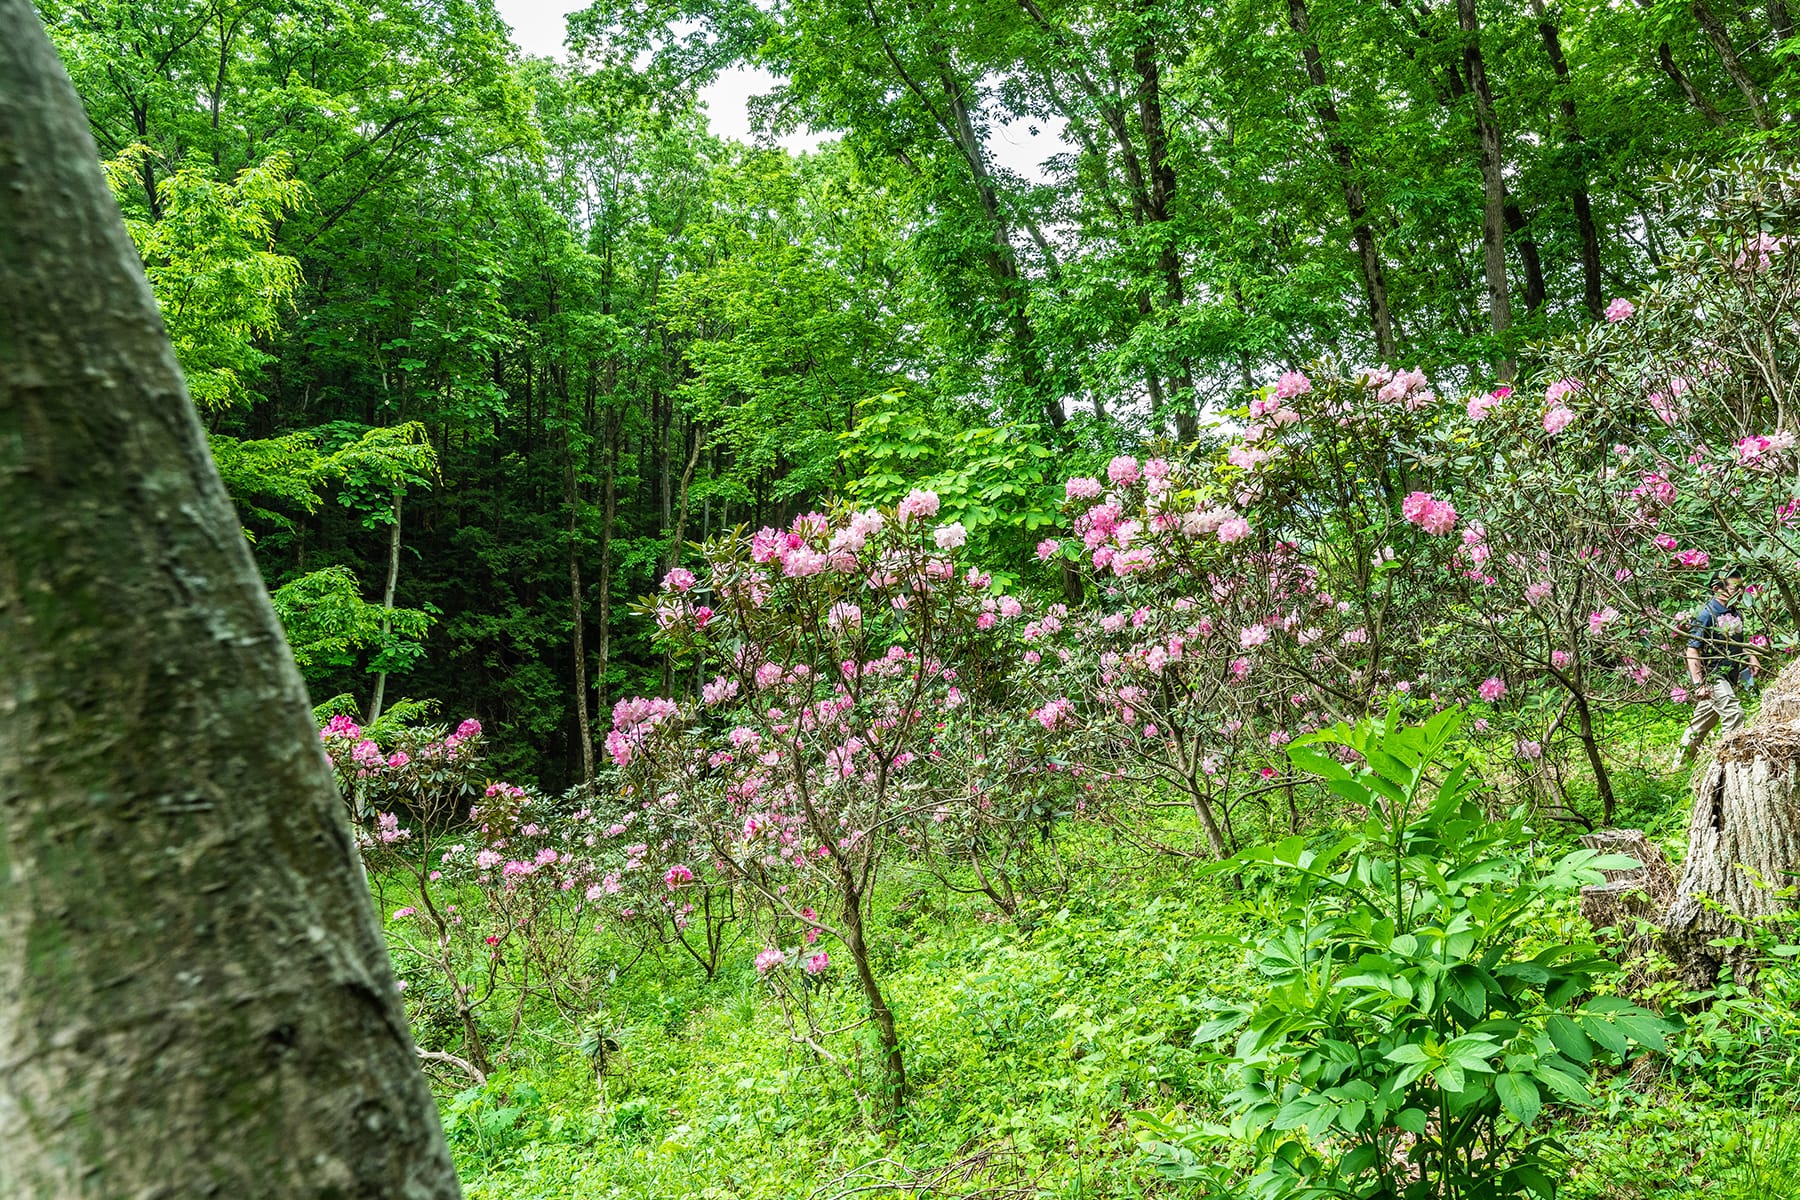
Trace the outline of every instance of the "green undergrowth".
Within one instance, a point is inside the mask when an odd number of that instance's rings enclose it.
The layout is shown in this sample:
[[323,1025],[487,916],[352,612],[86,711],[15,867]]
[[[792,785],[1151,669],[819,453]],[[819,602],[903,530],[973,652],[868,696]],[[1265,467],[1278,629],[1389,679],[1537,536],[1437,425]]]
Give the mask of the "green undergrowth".
[[[878,1055],[855,984],[836,964],[808,995],[830,1036],[819,1054],[794,1036],[752,962],[759,945],[740,939],[710,981],[679,951],[640,957],[607,989],[603,1010],[584,1028],[533,1009],[485,1086],[438,1076],[441,1112],[470,1200],[559,1200],[893,1196],[990,1198],[1204,1196],[1202,1184],[1165,1178],[1138,1145],[1152,1127],[1220,1121],[1225,1084],[1192,1035],[1222,1003],[1253,997],[1260,985],[1237,943],[1250,930],[1229,877],[1201,874],[1195,861],[1125,848],[1102,828],[1077,824],[1061,830],[1070,887],[1005,918],[982,897],[959,893],[893,863],[879,895],[872,929],[879,977],[899,1018],[913,1093],[898,1118],[883,1120]],[[1592,1109],[1547,1108],[1547,1130],[1562,1147],[1562,1196],[1577,1200],[1800,1195],[1800,1122],[1789,1101],[1800,1081],[1795,947],[1782,947],[1756,990],[1722,985],[1708,1007],[1670,990],[1637,993],[1680,1024],[1669,1055],[1596,1072]],[[1672,713],[1641,729],[1619,751],[1619,823],[1642,826],[1678,860],[1686,818],[1686,782],[1655,766],[1678,726]],[[1571,895],[1545,908],[1526,940],[1571,936],[1582,927]],[[1574,843],[1580,825],[1538,820],[1541,853],[1552,857]],[[597,933],[593,953],[624,964],[633,954]],[[592,1050],[608,1046],[606,1072],[597,1077]],[[1592,781],[1572,779],[1568,790],[1577,803]]]
[[[982,902],[896,874],[879,909],[876,947],[884,988],[901,1021],[914,1093],[898,1120],[882,1121],[873,1041],[857,1028],[830,1041],[828,1062],[794,1039],[751,963],[757,946],[739,944],[711,982],[673,955],[640,961],[612,987],[605,1020],[617,1047],[602,1086],[570,1034],[526,1037],[487,1086],[443,1094],[442,1112],[471,1198],[756,1197],[868,1194],[1123,1196],[1167,1194],[1137,1162],[1128,1117],[1139,1109],[1206,1105],[1210,1093],[1189,1036],[1235,968],[1236,952],[1216,940],[1232,923],[1220,883],[1193,881],[1179,864],[1131,861],[1096,836],[1077,852],[1078,882],[1068,892],[1012,919],[1000,919]],[[828,1028],[856,1026],[862,1009],[853,981],[831,974],[813,996]]]

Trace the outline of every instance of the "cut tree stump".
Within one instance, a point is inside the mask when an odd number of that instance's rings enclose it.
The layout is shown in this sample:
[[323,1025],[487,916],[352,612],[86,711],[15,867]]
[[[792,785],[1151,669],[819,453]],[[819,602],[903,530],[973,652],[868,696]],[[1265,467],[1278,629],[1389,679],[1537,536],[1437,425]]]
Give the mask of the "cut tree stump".
[[1658,922],[1677,897],[1676,882],[1665,854],[1638,829],[1605,829],[1581,836],[1581,845],[1608,854],[1626,854],[1641,865],[1628,869],[1604,870],[1606,882],[1581,888],[1580,912],[1595,929],[1616,928],[1629,932],[1637,919]]
[[1709,944],[1716,939],[1746,936],[1748,924],[1788,911],[1790,899],[1782,893],[1793,885],[1800,861],[1800,666],[1792,663],[1768,688],[1755,722],[1724,739],[1701,776],[1690,821],[1687,856],[1674,902],[1663,921],[1665,947],[1690,988],[1709,987],[1727,965],[1742,980],[1751,964],[1741,952]]

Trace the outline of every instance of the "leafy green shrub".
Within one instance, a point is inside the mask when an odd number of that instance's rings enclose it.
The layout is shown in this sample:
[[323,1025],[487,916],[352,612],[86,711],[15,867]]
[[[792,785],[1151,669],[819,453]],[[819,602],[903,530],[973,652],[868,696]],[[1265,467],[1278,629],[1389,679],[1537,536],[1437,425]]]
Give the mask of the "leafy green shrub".
[[[1446,711],[1417,726],[1369,722],[1326,730],[1296,742],[1289,756],[1366,818],[1358,829],[1317,851],[1298,838],[1245,851],[1226,864],[1267,880],[1258,905],[1275,932],[1244,935],[1250,966],[1268,985],[1257,1001],[1223,1011],[1193,1035],[1202,1044],[1238,1033],[1233,1054],[1219,1057],[1236,1088],[1226,1099],[1231,1125],[1183,1132],[1150,1118],[1152,1162],[1165,1174],[1232,1187],[1232,1172],[1195,1152],[1226,1138],[1249,1143],[1257,1167],[1246,1192],[1257,1197],[1472,1197],[1552,1194],[1554,1145],[1540,1121],[1546,1100],[1587,1106],[1594,1069],[1626,1058],[1633,1046],[1661,1052],[1670,1023],[1617,997],[1594,995],[1597,983],[1616,969],[1590,943],[1533,942],[1528,929],[1550,900],[1631,861],[1577,849],[1546,868],[1533,861],[1525,832],[1516,820],[1494,821],[1478,802],[1481,786],[1466,761],[1446,755],[1460,718]],[[1355,768],[1312,747],[1336,743]]]

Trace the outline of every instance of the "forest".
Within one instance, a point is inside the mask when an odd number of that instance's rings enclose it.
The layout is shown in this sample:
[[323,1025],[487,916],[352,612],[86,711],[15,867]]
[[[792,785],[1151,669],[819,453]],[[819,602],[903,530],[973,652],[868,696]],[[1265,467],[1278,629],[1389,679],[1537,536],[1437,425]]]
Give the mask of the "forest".
[[[561,55],[526,53],[491,0],[0,0],[0,47],[0,691],[0,1039],[26,1048],[0,1075],[0,1195],[940,1198],[1800,1197],[1800,926],[1800,154],[1800,43],[1785,0],[605,0],[570,14]],[[222,969],[242,1002],[212,1026],[160,991],[122,1006],[186,1067],[112,1046],[110,995],[144,973],[199,980],[224,926],[248,941]],[[706,89],[751,67],[767,78],[748,142],[716,135]],[[184,1114],[104,1149],[85,1132],[129,1104]],[[61,126],[45,83],[57,59],[79,104]],[[1034,172],[1001,150],[1022,128],[1049,151]],[[67,1005],[97,1014],[82,1035],[53,1030]],[[300,961],[333,986],[295,995]]]

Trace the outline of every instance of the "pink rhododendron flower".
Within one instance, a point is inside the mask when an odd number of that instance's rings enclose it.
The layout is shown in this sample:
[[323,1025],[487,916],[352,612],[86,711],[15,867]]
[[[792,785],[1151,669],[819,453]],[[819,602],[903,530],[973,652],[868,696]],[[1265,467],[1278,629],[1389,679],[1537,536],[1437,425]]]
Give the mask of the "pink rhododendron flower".
[[672,890],[683,884],[693,881],[695,877],[693,871],[684,864],[675,864],[668,869],[664,876],[665,885]]
[[1122,487],[1132,485],[1140,476],[1140,466],[1136,457],[1121,455],[1114,458],[1109,462],[1107,470],[1109,480],[1114,484]]
[[1574,411],[1562,405],[1556,405],[1545,412],[1543,419],[1543,427],[1546,433],[1553,435],[1558,435],[1575,419],[1576,415]]
[[785,962],[786,955],[778,949],[772,947],[765,949],[758,954],[754,961],[755,968],[759,974],[765,975]]
[[1709,562],[1709,555],[1704,551],[1696,548],[1687,550],[1676,555],[1676,559],[1684,566],[1691,568],[1705,568]]
[[1231,544],[1248,537],[1250,533],[1250,526],[1248,521],[1243,517],[1233,514],[1221,522],[1217,527],[1217,538],[1222,543]]
[[810,975],[817,975],[828,969],[829,959],[827,952],[820,951],[804,958],[802,962],[803,970]]
[[1240,631],[1240,643],[1243,648],[1248,649],[1266,643],[1270,636],[1268,628],[1262,624],[1255,624]]
[[1066,724],[1072,716],[1074,707],[1071,701],[1066,697],[1058,697],[1031,714],[1045,730],[1052,731]]
[[1404,519],[1423,528],[1429,533],[1440,536],[1448,534],[1453,530],[1457,517],[1454,507],[1447,501],[1439,501],[1429,493],[1415,490],[1402,501],[1402,515]]
[[675,567],[666,574],[662,582],[662,587],[666,590],[677,592],[685,592],[689,590],[695,585],[696,577],[692,571],[681,567]]
[[938,495],[933,491],[915,488],[897,505],[896,516],[902,525],[909,524],[914,517],[930,518],[936,515],[939,509],[940,501]]
[[1588,624],[1590,634],[1597,636],[1601,634],[1612,624],[1620,618],[1620,613],[1614,608],[1608,606],[1589,615]]
[[1283,400],[1291,399],[1313,392],[1313,386],[1309,378],[1301,371],[1287,371],[1280,376],[1276,385],[1275,396]]
[[1094,499],[1100,496],[1104,490],[1103,485],[1096,479],[1089,477],[1072,477],[1065,483],[1065,496],[1068,501]]
[[934,540],[939,550],[948,551],[965,546],[968,532],[960,522],[953,522],[938,527],[934,532]]
[[1479,422],[1491,413],[1500,403],[1499,397],[1492,393],[1474,396],[1468,400],[1466,410],[1467,415],[1470,420]]
[[1504,681],[1497,677],[1489,677],[1482,682],[1478,690],[1479,699],[1490,704],[1497,701],[1505,694],[1507,689]]
[[1605,318],[1610,323],[1617,323],[1627,320],[1635,314],[1635,307],[1630,301],[1622,298],[1614,298],[1605,309]]

